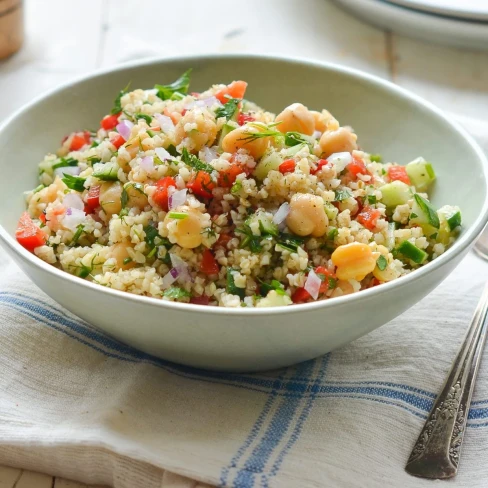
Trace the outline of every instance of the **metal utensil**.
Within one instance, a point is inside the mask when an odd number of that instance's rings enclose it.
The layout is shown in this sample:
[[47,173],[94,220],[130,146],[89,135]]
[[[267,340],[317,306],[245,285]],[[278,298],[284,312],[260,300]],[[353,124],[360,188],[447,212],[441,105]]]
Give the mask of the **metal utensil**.
[[[441,392],[437,398],[410,456],[405,469],[409,473],[418,477],[436,479],[447,479],[455,476],[458,469],[461,448],[476,378],[487,334],[488,322],[487,318],[488,306],[488,283],[480,299],[463,343],[458,353]],[[482,235],[476,246],[478,254],[488,260],[488,236]]]

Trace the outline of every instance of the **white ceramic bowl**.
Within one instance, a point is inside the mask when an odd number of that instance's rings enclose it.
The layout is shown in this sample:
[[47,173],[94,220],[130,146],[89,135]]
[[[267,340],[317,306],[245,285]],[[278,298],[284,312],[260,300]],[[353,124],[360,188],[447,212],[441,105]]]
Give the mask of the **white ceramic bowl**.
[[[31,103],[18,112],[0,128],[0,241],[15,260],[40,288],[69,310],[113,336],[148,353],[176,362],[210,369],[232,371],[255,371],[284,366],[318,356],[353,340],[384,324],[406,310],[426,295],[449,274],[467,252],[486,222],[488,215],[486,158],[469,136],[429,103],[390,83],[347,68],[316,62],[246,55],[225,55],[154,60],[99,73],[61,87]],[[192,90],[200,90],[214,83],[243,79],[249,82],[248,97],[274,112],[297,100],[314,109],[326,107],[344,124],[352,125],[359,135],[359,141],[364,149],[403,164],[420,155],[433,162],[439,180],[433,191],[433,203],[439,206],[448,203],[462,207],[464,223],[462,234],[447,252],[421,269],[395,281],[352,295],[326,301],[273,309],[230,309],[165,302],[108,289],[70,275],[45,263],[21,247],[14,239],[15,224],[24,208],[22,192],[37,185],[37,164],[45,153],[55,149],[63,135],[73,130],[96,126],[110,107],[116,93],[130,81],[133,87],[148,87],[173,80],[189,67],[193,67]]]

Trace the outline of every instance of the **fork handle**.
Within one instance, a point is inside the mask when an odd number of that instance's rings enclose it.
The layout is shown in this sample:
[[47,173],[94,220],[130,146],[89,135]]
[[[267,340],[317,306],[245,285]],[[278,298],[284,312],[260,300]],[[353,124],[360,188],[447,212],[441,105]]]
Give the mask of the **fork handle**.
[[437,398],[424,426],[412,451],[405,469],[408,473],[422,478],[441,479],[451,478],[456,475],[459,463],[460,453],[476,378],[487,333],[488,288],[487,284],[479,301],[470,326],[441,392]]

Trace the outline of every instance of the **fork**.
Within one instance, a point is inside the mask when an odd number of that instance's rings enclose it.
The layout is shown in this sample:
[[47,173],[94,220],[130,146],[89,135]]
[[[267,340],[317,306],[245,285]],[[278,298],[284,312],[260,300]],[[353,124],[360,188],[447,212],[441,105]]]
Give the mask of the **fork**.
[[[479,368],[482,353],[486,339],[488,326],[487,314],[488,310],[488,282],[485,287],[461,347],[456,357],[442,389],[415,444],[405,468],[408,473],[418,477],[434,479],[447,479],[455,476],[459,467],[460,454],[477,373]],[[481,235],[475,246],[476,254],[488,261],[488,229]]]

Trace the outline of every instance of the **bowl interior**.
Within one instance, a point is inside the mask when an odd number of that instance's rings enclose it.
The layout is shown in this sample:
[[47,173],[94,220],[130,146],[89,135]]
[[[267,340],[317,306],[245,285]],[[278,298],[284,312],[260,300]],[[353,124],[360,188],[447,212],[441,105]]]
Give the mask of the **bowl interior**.
[[368,152],[381,153],[386,160],[405,164],[416,157],[422,156],[433,163],[439,180],[432,192],[434,205],[440,206],[448,203],[461,206],[466,234],[485,210],[486,200],[486,179],[482,158],[475,147],[459,132],[435,112],[395,88],[349,71],[305,62],[246,56],[238,57],[226,56],[172,60],[161,60],[136,66],[123,67],[108,73],[103,73],[62,88],[26,108],[0,131],[0,170],[3,176],[0,180],[0,224],[13,236],[18,217],[24,208],[22,192],[37,186],[37,165],[45,153],[56,150],[63,136],[74,130],[97,129],[101,118],[110,111],[117,92],[130,82],[132,87],[152,88],[155,83],[170,83],[189,67],[193,68],[191,91],[200,91],[215,83],[226,83],[236,79],[243,79],[249,82],[247,97],[275,113],[292,102],[300,101],[312,109],[328,108],[343,125],[351,125],[358,133],[360,146]]

